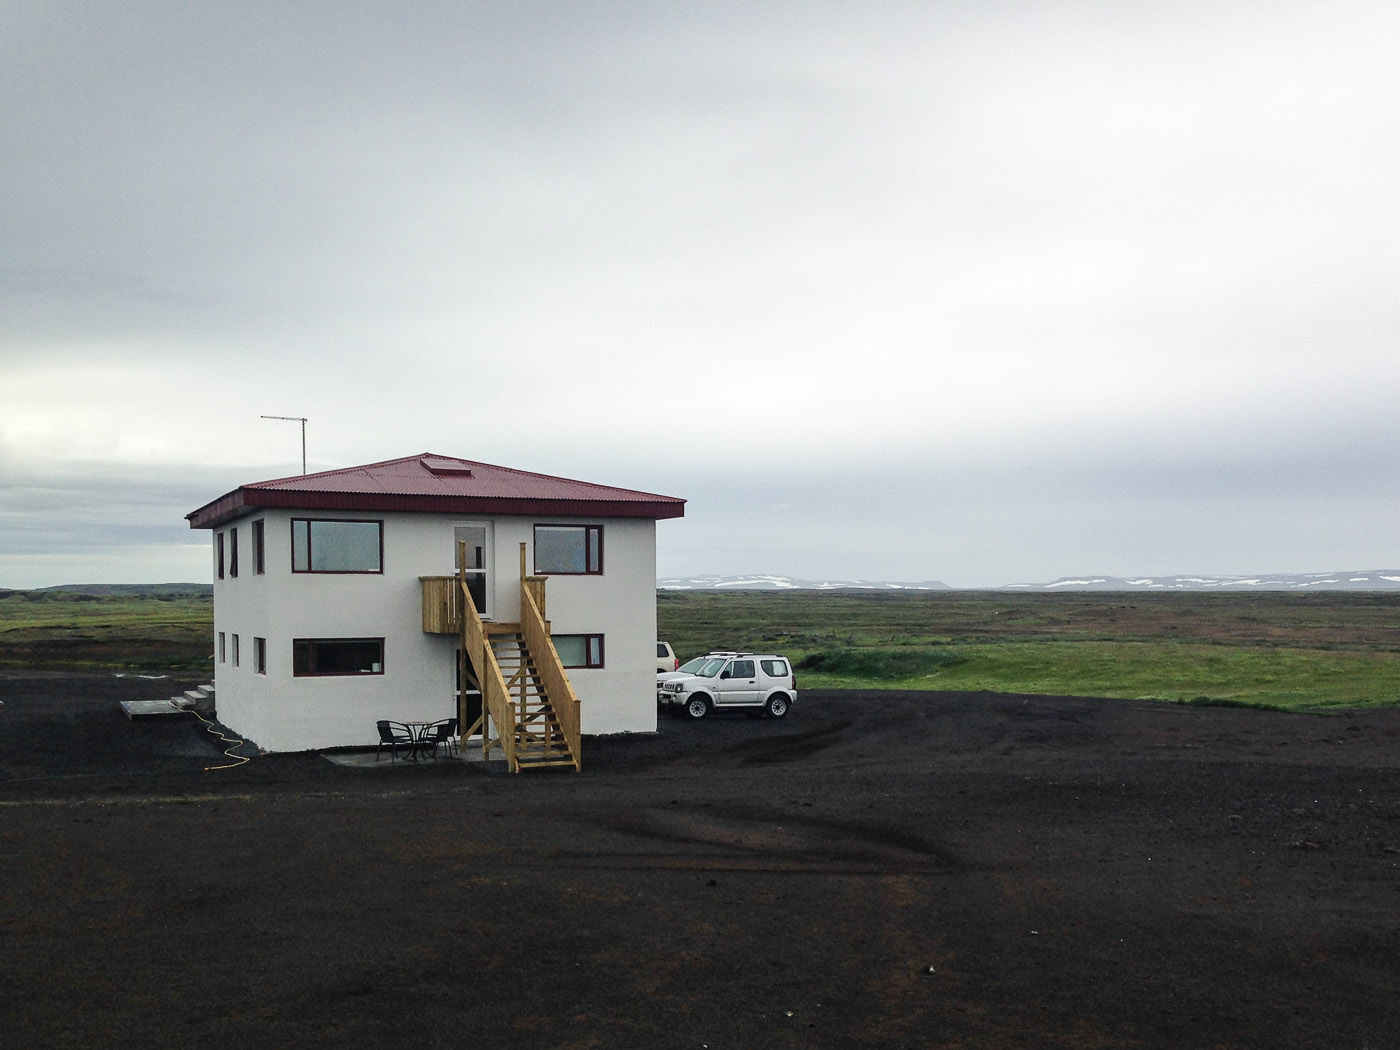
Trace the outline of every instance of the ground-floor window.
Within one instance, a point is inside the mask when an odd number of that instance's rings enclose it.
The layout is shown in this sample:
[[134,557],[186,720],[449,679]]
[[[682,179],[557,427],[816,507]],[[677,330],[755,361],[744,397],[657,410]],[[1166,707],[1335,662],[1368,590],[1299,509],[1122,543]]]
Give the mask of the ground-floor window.
[[218,661],[222,663],[226,662],[226,633],[220,630],[217,637]]
[[259,637],[254,637],[254,672],[261,675],[266,675],[267,671],[266,644],[266,639]]
[[234,667],[240,666],[240,637],[237,633],[231,634],[231,662]]
[[293,639],[293,672],[295,676],[327,676],[383,673],[384,638],[360,638],[356,639]]
[[553,636],[553,641],[562,663],[567,668],[585,668],[589,669],[602,668],[604,664],[604,636],[600,634],[562,634]]

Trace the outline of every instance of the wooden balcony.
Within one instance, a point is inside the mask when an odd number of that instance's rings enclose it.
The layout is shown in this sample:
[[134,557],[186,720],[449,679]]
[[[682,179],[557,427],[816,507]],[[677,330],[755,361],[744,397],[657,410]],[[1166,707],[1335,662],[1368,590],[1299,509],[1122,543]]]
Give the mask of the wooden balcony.
[[422,587],[422,629],[426,633],[461,635],[463,627],[459,581],[456,576],[420,576]]

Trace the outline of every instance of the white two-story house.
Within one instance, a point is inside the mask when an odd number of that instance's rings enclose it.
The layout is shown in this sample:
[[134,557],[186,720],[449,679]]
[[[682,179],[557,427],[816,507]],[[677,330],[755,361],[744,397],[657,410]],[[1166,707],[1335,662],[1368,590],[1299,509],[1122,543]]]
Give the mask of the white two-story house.
[[655,522],[684,515],[683,499],[542,475],[444,456],[424,454],[368,465],[243,485],[187,515],[192,528],[212,530],[216,690],[219,720],[268,751],[288,751],[374,744],[377,720],[426,721],[458,716],[462,732],[499,742],[515,769],[514,749],[524,756],[531,740],[572,733],[572,764],[578,769],[577,735],[655,731]]

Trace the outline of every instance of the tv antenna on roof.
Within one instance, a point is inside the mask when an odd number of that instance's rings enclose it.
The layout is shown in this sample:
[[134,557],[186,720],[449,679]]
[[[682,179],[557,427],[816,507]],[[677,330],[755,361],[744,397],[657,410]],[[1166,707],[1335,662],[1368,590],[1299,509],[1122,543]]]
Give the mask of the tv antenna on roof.
[[291,421],[298,421],[301,425],[302,457],[302,476],[305,476],[307,472],[306,465],[306,427],[307,417],[301,417],[280,416],[272,415],[262,415],[261,418],[265,419]]

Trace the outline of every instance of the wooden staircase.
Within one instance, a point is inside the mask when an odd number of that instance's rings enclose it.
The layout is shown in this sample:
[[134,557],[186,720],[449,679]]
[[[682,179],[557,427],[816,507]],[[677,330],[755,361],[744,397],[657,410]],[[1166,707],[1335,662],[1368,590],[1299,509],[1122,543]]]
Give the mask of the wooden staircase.
[[[520,622],[483,622],[468,588],[464,570],[455,577],[423,577],[423,628],[430,633],[461,633],[461,682],[475,684],[482,697],[481,717],[471,724],[464,706],[459,714],[463,740],[479,732],[485,756],[499,746],[511,772],[550,767],[567,767],[581,771],[581,707],[553,643],[548,620],[544,618],[546,577],[525,575],[525,545],[521,543]],[[459,551],[458,565],[465,564],[463,551]]]
[[551,703],[544,681],[518,624],[500,624],[488,628],[489,643],[502,676],[513,707],[513,752],[517,769],[557,766],[578,767],[578,762]]

